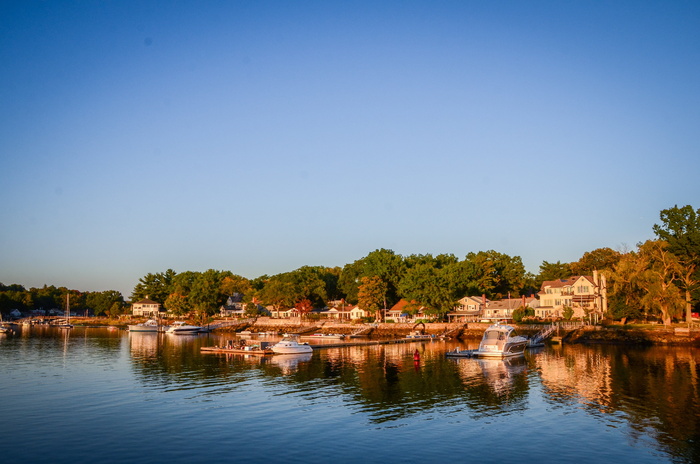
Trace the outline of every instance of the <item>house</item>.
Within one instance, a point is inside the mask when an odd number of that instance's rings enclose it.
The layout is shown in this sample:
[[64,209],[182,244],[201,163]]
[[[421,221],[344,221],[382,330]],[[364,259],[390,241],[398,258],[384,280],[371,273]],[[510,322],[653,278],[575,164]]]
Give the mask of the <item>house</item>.
[[359,320],[367,317],[371,317],[371,313],[370,315],[368,311],[362,309],[358,306],[354,306],[350,308],[349,309],[348,313],[351,320]]
[[447,313],[448,321],[451,322],[477,322],[481,317],[482,311],[491,300],[486,299],[485,294],[480,297],[472,296],[466,296],[459,300],[454,308],[454,311]]
[[534,297],[526,297],[524,296],[520,298],[510,298],[498,301],[490,301],[483,310],[481,316],[481,320],[495,321],[504,320],[508,321],[513,319],[513,311],[521,307],[529,307],[534,309],[539,307],[539,301]]
[[599,275],[597,271],[593,271],[593,276],[573,276],[569,278],[543,282],[539,293],[540,307],[535,310],[536,316],[542,318],[560,318],[564,316],[564,310],[567,306],[573,309],[573,318],[582,318],[591,314],[600,318],[607,310],[607,286],[605,276]]
[[412,322],[416,320],[432,316],[425,316],[424,312],[426,308],[413,301],[409,303],[407,300],[402,299],[388,310],[384,310],[384,316],[385,320],[390,319],[396,322]]
[[132,304],[132,313],[134,316],[149,317],[158,317],[161,313],[161,307],[160,303],[153,301],[147,297],[144,299],[139,301]]
[[245,305],[243,302],[243,295],[240,293],[235,293],[227,298],[226,304],[220,307],[219,312],[221,317],[243,317],[245,314]]

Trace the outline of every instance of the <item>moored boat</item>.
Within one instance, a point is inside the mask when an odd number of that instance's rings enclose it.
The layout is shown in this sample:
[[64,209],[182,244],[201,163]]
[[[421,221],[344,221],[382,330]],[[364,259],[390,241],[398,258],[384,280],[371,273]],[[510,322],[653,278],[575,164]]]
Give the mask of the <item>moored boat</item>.
[[313,351],[312,347],[307,343],[303,343],[299,342],[299,336],[294,334],[288,334],[283,337],[283,339],[274,345],[271,348],[274,353],[286,354],[309,353]]
[[181,321],[175,321],[166,332],[170,334],[185,335],[196,334],[201,331],[202,327],[198,326],[194,326],[190,325],[185,322]]
[[139,324],[128,325],[128,330],[132,332],[152,332],[165,331],[169,327],[160,325],[157,320],[150,319]]
[[491,326],[485,331],[478,349],[474,350],[462,350],[456,349],[445,353],[449,357],[490,357],[503,358],[523,355],[528,342],[528,338],[516,334],[514,326],[497,324]]
[[331,334],[317,333],[313,333],[315,334],[307,335],[302,335],[301,338],[327,339],[344,339],[346,335],[342,334]]

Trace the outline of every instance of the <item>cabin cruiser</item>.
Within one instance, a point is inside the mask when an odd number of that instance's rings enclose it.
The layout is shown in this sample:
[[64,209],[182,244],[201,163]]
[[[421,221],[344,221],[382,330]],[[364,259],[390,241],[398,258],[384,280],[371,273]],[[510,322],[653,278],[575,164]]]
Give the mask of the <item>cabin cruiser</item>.
[[312,347],[307,343],[299,343],[299,336],[294,334],[288,334],[283,337],[281,341],[272,346],[272,352],[280,354],[287,354],[308,353],[312,352]]
[[202,327],[189,325],[185,322],[181,321],[175,321],[165,333],[183,335],[195,334],[199,333],[202,329]]
[[456,349],[452,351],[448,351],[446,355],[452,357],[493,357],[502,358],[523,355],[528,342],[527,337],[516,335],[515,328],[509,325],[503,325],[496,323],[488,328],[484,333],[483,337],[478,349],[474,350],[462,350]]
[[152,332],[165,331],[169,327],[160,325],[158,321],[153,319],[150,319],[146,321],[138,324],[128,325],[129,332]]

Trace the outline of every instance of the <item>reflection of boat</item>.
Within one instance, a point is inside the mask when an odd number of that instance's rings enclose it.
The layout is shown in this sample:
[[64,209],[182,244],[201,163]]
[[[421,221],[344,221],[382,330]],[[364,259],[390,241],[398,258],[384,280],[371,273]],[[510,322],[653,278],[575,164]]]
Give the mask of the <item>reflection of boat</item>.
[[315,334],[307,335],[302,335],[301,338],[305,338],[326,339],[344,339],[346,335],[342,334],[331,334],[317,333],[313,333]]
[[74,327],[73,326],[70,322],[70,308],[69,295],[71,294],[67,294],[66,297],[66,310],[65,312],[66,318],[65,322],[62,323],[57,325],[58,328],[65,329],[71,329]]
[[299,335],[288,334],[283,337],[283,339],[271,347],[273,352],[283,354],[309,353],[312,352],[312,347],[306,343],[299,343]]
[[273,344],[270,342],[263,342],[247,344],[242,339],[240,343],[236,343],[232,340],[230,340],[223,346],[200,347],[200,352],[235,354],[258,355],[271,355],[275,353],[269,347]]
[[181,321],[175,321],[166,332],[170,334],[184,335],[195,334],[199,333],[202,328],[199,326],[195,326],[189,325],[185,322]]
[[268,358],[264,359],[269,360],[270,364],[276,365],[281,369],[283,374],[292,374],[298,367],[299,363],[311,361],[312,357],[312,353],[302,353],[298,354],[281,354]]
[[425,334],[418,330],[414,331],[413,331],[406,336],[406,338],[411,339],[430,339],[435,338],[434,335],[426,334]]
[[528,341],[526,337],[517,335],[513,326],[497,324],[491,326],[485,331],[481,342],[478,349],[474,350],[459,350],[457,347],[454,351],[449,351],[445,354],[450,357],[507,357],[523,355]]
[[147,320],[147,321],[137,324],[132,325],[128,325],[129,331],[134,332],[153,332],[164,331],[169,328],[166,326],[162,326],[157,322],[159,321],[152,319]]

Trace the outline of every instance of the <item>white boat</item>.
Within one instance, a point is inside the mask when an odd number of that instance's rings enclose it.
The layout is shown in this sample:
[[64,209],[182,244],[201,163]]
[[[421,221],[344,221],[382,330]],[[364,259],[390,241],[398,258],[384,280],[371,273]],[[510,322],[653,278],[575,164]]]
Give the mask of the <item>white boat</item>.
[[436,337],[434,335],[426,334],[422,333],[420,330],[416,330],[407,335],[406,334],[406,338],[411,339],[431,339]]
[[309,353],[313,351],[311,346],[306,343],[299,343],[299,335],[288,334],[283,337],[283,339],[271,347],[273,353],[286,354]]
[[497,323],[491,326],[485,331],[478,349],[474,350],[462,350],[456,349],[445,353],[449,357],[488,357],[503,358],[523,355],[528,342],[527,337],[517,335],[514,327]]
[[202,327],[189,325],[185,322],[181,321],[176,321],[170,326],[166,332],[170,334],[184,335],[195,334],[199,333]]
[[150,319],[144,322],[132,325],[128,325],[129,332],[154,332],[165,331],[169,327],[160,325],[158,321],[153,319]]

